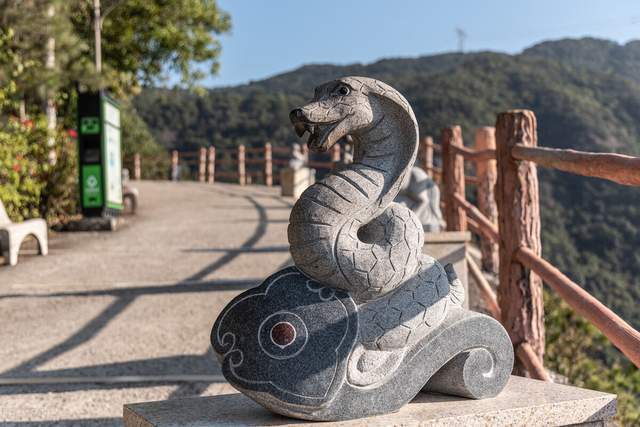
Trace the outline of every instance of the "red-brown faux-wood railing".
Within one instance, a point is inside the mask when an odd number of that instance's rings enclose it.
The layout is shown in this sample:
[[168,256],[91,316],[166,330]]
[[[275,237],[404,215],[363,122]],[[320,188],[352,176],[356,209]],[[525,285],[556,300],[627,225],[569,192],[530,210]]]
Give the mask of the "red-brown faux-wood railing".
[[[461,218],[465,218],[470,229],[481,236],[481,241],[498,249],[498,255],[483,252],[483,266],[486,257],[499,258],[500,281],[497,297],[473,260],[468,258],[469,269],[490,312],[504,324],[511,336],[518,359],[532,377],[548,380],[548,375],[543,367],[544,331],[542,324],[542,281],[557,293],[567,304],[597,327],[635,366],[640,367],[640,333],[547,261],[541,257],[538,188],[536,164],[585,176],[602,178],[624,185],[640,186],[640,158],[612,153],[594,153],[537,147],[536,116],[529,110],[515,110],[498,114],[495,131],[483,127],[476,134],[476,149],[464,147],[461,135],[456,126],[443,130],[442,147],[442,178],[444,203],[453,206],[445,210],[448,230],[465,229]],[[464,175],[464,160],[476,162],[478,202],[486,205],[475,207],[465,199],[464,184],[469,182]]]
[[[291,149],[287,147],[274,147],[268,142],[262,147],[246,147],[240,144],[235,148],[217,148],[213,146],[195,151],[182,151],[172,150],[171,155],[171,168],[170,175],[171,179],[178,179],[180,164],[196,168],[198,182],[214,183],[216,177],[223,177],[235,179],[241,185],[250,184],[252,176],[263,176],[265,185],[272,186],[274,182],[273,173],[274,165],[279,168],[289,164]],[[344,157],[344,150],[340,145],[335,144],[329,154],[331,159],[327,161],[312,160],[307,163],[309,167],[319,169],[333,169]],[[134,153],[133,157],[125,160],[133,166],[133,179],[137,180],[141,179],[141,165],[144,160],[139,153]],[[249,165],[262,165],[262,171],[248,170]],[[234,171],[225,171],[215,166],[226,165],[235,169]],[[308,149],[305,144],[302,148],[303,154],[308,155]],[[274,158],[276,154],[281,158]]]

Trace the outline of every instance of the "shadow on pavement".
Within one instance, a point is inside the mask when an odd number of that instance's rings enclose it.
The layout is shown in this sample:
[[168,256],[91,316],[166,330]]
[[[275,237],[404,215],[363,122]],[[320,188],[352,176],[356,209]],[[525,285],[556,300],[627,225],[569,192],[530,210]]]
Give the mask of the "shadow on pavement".
[[4,426],[31,427],[49,426],[62,427],[77,427],[81,426],[92,427],[122,427],[122,418],[90,418],[88,419],[78,419],[56,420],[48,420],[33,422],[13,422],[9,421],[5,422],[0,422],[0,426]]
[[284,252],[289,252],[289,245],[277,245],[275,246],[271,246],[255,248],[234,248],[224,249],[216,248],[186,249],[181,252],[194,253],[217,253],[221,252],[236,253],[261,253]]
[[[35,298],[63,297],[67,296],[84,297],[106,295],[117,297],[114,301],[80,329],[65,340],[11,369],[0,373],[0,378],[20,377],[25,378],[42,377],[85,376],[89,379],[96,376],[149,375],[166,375],[168,371],[178,373],[214,375],[220,372],[209,351],[202,355],[191,355],[152,359],[148,359],[78,368],[39,372],[39,368],[55,358],[88,342],[136,300],[138,296],[153,294],[170,294],[186,292],[208,292],[226,290],[241,290],[255,286],[264,279],[250,280],[225,280],[201,281],[206,277],[233,260],[244,252],[260,252],[264,250],[254,247],[266,233],[268,222],[266,209],[250,195],[237,195],[232,196],[244,198],[252,204],[259,217],[253,233],[239,248],[219,249],[226,253],[219,259],[181,281],[172,285],[159,285],[99,290],[56,292],[41,295],[35,294],[0,295],[0,299],[26,297]],[[136,383],[102,384],[79,383],[71,384],[9,386],[0,386],[0,395],[30,393],[53,393],[74,390],[85,390],[142,386]],[[199,394],[211,383],[201,382],[179,383],[179,387],[171,394],[171,398]],[[114,419],[107,419],[58,421],[56,425],[112,425]],[[256,194],[257,197],[272,197],[288,206],[290,204],[272,195]],[[284,247],[277,247],[278,251],[285,251]],[[218,251],[214,249],[206,249],[207,252]],[[145,381],[144,386],[148,387],[150,383]],[[289,259],[283,265],[290,265]],[[154,381],[153,385],[163,384]]]
[[110,296],[117,297],[135,297],[149,295],[190,293],[207,292],[214,292],[234,290],[244,290],[258,285],[264,278],[256,278],[254,279],[229,279],[206,281],[185,281],[170,285],[157,285],[125,287],[113,289],[104,289],[80,291],[69,291],[55,292],[44,294],[8,294],[0,295],[0,300],[19,298],[27,298],[76,297]]

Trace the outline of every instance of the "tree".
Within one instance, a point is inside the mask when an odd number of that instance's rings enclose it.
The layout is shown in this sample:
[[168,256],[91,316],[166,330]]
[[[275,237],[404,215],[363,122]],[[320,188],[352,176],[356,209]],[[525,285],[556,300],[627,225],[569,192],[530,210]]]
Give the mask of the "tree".
[[[76,116],[71,102],[77,84],[94,90],[100,87],[109,89],[120,99],[127,98],[134,94],[140,86],[149,85],[167,79],[171,72],[179,72],[182,86],[191,86],[204,76],[201,65],[208,65],[210,72],[215,73],[219,67],[220,42],[216,36],[230,30],[230,16],[218,8],[216,0],[107,0],[103,1],[105,17],[102,30],[103,72],[101,76],[97,75],[94,64],[93,2],[89,0],[0,0],[0,29],[13,31],[13,39],[7,42],[8,46],[18,56],[20,67],[26,67],[15,80],[17,87],[15,97],[24,101],[32,112],[45,112],[47,94],[56,93],[58,110],[69,126]],[[46,67],[47,41],[55,38],[55,65]]]
[[[14,217],[35,215],[58,216],[71,213],[76,199],[74,148],[60,127],[56,128],[52,115],[57,110],[62,128],[75,127],[77,86],[89,89],[107,88],[121,101],[124,109],[123,152],[131,154],[135,149],[153,157],[154,162],[143,162],[144,167],[150,164],[152,169],[143,171],[144,176],[156,176],[167,161],[167,153],[152,138],[145,123],[139,117],[129,101],[138,88],[167,78],[169,73],[178,72],[182,86],[190,86],[203,76],[202,65],[207,64],[211,72],[217,71],[220,43],[216,36],[230,29],[230,17],[218,8],[215,0],[103,0],[104,12],[108,14],[102,23],[103,71],[97,74],[94,64],[93,0],[0,0],[0,144],[4,144],[0,153],[0,161],[5,167],[0,172],[0,191]],[[60,160],[55,164],[43,165],[41,155],[48,139],[51,158],[56,154]],[[49,124],[43,134],[42,126],[47,123],[43,118],[45,112],[49,113]]]
[[[16,86],[14,96],[21,120],[27,115],[45,112],[48,96],[55,96],[55,103],[64,105],[69,95],[68,89],[74,87],[77,82],[90,85],[96,83],[95,76],[91,71],[90,51],[87,45],[76,35],[69,19],[69,12],[72,8],[70,3],[58,0],[0,0],[0,24],[3,34],[11,33],[11,37],[6,40],[3,49],[11,52],[15,59],[10,63],[4,62],[0,74],[0,84],[7,85],[11,76]],[[55,60],[47,66],[47,56]],[[54,49],[47,49],[49,40],[55,40],[48,45]]]
[[[104,83],[129,95],[131,90],[143,85],[148,85],[167,79],[170,72],[179,72],[181,77],[180,82],[184,85],[192,85],[205,75],[196,64],[208,64],[210,73],[215,73],[219,66],[218,58],[222,47],[216,36],[230,30],[230,18],[227,13],[219,9],[215,0],[176,0],[172,1],[152,0],[131,0],[123,1],[111,0],[104,3],[105,17],[102,29],[102,55],[104,67]],[[73,9],[70,18],[76,32],[85,43],[91,43],[94,39],[92,2],[80,1],[77,8]]]

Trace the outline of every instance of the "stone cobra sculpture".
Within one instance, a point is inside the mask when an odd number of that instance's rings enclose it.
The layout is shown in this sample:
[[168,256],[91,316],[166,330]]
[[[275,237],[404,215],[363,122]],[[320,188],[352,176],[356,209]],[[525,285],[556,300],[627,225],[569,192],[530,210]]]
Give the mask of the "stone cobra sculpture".
[[344,420],[396,411],[423,390],[434,391],[472,398],[493,397],[503,389],[513,367],[513,350],[507,333],[495,319],[462,308],[464,291],[451,266],[444,267],[429,255],[422,254],[423,232],[419,219],[407,208],[392,201],[414,163],[418,144],[418,130],[414,115],[405,98],[387,84],[368,78],[346,77],[317,87],[313,102],[291,113],[291,119],[299,137],[309,131],[309,149],[325,151],[341,138],[350,134],[355,144],[354,163],[330,174],[306,190],[292,208],[288,233],[291,254],[296,264],[272,275],[259,286],[235,297],[217,318],[211,333],[212,346],[221,364],[223,375],[234,387],[275,413],[310,420]]

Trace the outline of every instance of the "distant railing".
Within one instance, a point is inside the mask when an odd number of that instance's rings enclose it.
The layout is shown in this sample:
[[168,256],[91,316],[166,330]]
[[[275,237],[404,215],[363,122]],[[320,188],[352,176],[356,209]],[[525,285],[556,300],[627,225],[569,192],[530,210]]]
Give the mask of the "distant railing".
[[[279,178],[277,172],[288,165],[291,159],[291,148],[273,146],[268,142],[261,147],[247,147],[240,145],[235,148],[219,148],[212,146],[194,151],[171,151],[171,160],[168,178],[174,180],[184,179],[184,175],[190,176],[192,171],[196,171],[195,179],[200,182],[214,183],[220,179],[236,182],[241,185],[250,184],[259,180],[267,186],[272,186]],[[331,170],[343,159],[344,151],[341,145],[337,144],[324,156],[329,158],[325,161],[312,159],[307,162],[309,168]],[[131,158],[125,158],[125,164],[133,166],[133,179],[138,180],[142,178],[142,165],[145,160],[139,153],[135,153]],[[309,157],[308,148],[304,144],[301,149],[304,156]],[[187,172],[183,174],[182,167],[186,167]]]
[[[464,146],[460,126],[443,129],[440,147],[427,138],[423,139],[424,169],[436,175],[436,169],[433,165],[433,151],[440,151],[442,159],[441,177],[447,229],[453,231],[470,229],[480,236],[483,268],[499,273],[499,284],[496,295],[473,260],[468,258],[469,269],[490,312],[505,326],[514,344],[518,358],[534,378],[549,380],[543,365],[544,339],[542,281],[546,283],[579,314],[596,326],[635,366],[640,367],[640,333],[547,261],[541,257],[540,220],[536,163],[542,166],[586,176],[602,178],[621,184],[640,186],[640,158],[610,153],[593,153],[537,147],[536,118],[532,111],[516,110],[498,114],[496,128],[481,128],[476,133],[476,145],[474,149]],[[466,184],[477,185],[478,208],[466,200]],[[465,160],[475,163],[476,175],[472,181],[465,174]]]

